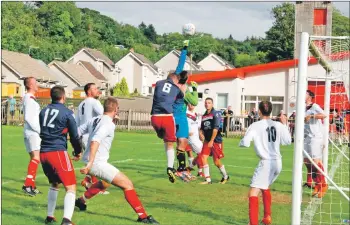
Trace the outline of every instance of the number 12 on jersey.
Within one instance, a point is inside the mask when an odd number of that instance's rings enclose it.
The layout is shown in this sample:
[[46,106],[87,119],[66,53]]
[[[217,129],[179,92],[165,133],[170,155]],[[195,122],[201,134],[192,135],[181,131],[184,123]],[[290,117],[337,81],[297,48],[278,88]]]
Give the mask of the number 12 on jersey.
[[[45,112],[43,124],[44,128],[46,126],[52,128],[56,127],[55,126],[53,123],[53,122],[59,113],[59,110],[55,109],[51,109],[51,114],[50,112],[50,108],[47,108],[47,110]],[[47,125],[47,120],[50,113],[51,118],[48,123]]]
[[272,127],[268,127],[266,130],[268,134],[268,142],[275,142],[276,140],[276,129],[273,125]]

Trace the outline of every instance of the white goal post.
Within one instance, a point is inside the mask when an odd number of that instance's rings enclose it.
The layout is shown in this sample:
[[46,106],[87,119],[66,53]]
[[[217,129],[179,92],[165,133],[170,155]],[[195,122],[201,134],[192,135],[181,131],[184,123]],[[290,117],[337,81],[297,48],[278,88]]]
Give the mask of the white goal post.
[[[343,224],[341,217],[345,220],[349,220],[349,178],[349,149],[348,145],[349,141],[349,123],[346,119],[349,112],[349,67],[350,45],[350,37],[314,36],[310,36],[304,31],[301,36],[298,66],[297,89],[294,154],[293,161],[292,200],[292,225],[301,224]],[[318,102],[322,101],[322,107],[327,117],[323,120],[324,134],[323,164],[324,170],[323,172],[304,149],[304,122],[306,105],[305,100],[309,82],[314,82],[315,91],[318,92]],[[303,161],[306,157],[320,173],[324,175],[329,186],[329,190],[323,198],[317,199],[310,194],[312,191],[307,192],[303,187]],[[338,118],[338,123],[334,122],[338,117],[342,117],[342,123]],[[335,131],[329,128],[333,126],[337,128]],[[337,141],[338,135],[341,140]],[[312,65],[316,65],[312,70]],[[336,134],[337,138],[333,137]]]

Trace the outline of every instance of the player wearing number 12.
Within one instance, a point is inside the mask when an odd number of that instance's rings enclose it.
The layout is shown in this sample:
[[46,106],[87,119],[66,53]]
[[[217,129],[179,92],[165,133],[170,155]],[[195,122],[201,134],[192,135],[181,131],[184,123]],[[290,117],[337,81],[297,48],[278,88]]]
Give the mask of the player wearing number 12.
[[287,119],[283,114],[280,119],[282,123],[271,120],[270,115],[272,111],[272,103],[268,101],[263,101],[259,103],[259,115],[261,120],[252,124],[248,129],[244,137],[240,142],[240,146],[245,147],[249,147],[251,141],[254,141],[254,146],[257,156],[261,159],[256,169],[252,178],[248,195],[249,199],[249,213],[250,225],[258,225],[259,223],[258,219],[259,207],[258,197],[260,190],[262,193],[264,208],[264,217],[262,221],[263,224],[272,224],[271,213],[271,194],[269,188],[270,185],[276,180],[282,169],[282,163],[280,151],[280,144],[285,145],[291,145],[291,136],[286,125],[287,123]]
[[56,221],[54,215],[58,193],[58,188],[60,183],[63,183],[66,190],[66,194],[64,200],[64,213],[61,225],[68,225],[72,224],[71,219],[73,215],[75,205],[76,183],[76,179],[73,165],[67,152],[67,134],[69,131],[70,141],[74,150],[73,154],[79,159],[82,149],[75,119],[74,120],[73,112],[64,106],[65,98],[65,91],[63,87],[59,86],[54,86],[50,92],[52,102],[40,112],[39,118],[41,130],[40,136],[42,140],[41,142],[40,157],[43,170],[48,179],[51,186],[48,193],[47,217],[44,223],[53,223]]

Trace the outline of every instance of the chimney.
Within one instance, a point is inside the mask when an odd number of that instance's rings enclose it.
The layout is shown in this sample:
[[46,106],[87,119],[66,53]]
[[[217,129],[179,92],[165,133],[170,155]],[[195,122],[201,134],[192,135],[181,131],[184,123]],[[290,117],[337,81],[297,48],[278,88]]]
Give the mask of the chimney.
[[134,52],[134,48],[132,48],[131,47],[130,52]]

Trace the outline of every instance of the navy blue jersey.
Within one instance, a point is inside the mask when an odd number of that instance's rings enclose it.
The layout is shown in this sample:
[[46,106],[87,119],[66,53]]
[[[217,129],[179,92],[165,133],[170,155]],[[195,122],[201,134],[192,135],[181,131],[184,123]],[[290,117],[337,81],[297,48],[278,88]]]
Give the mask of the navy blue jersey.
[[203,116],[202,115],[201,129],[203,132],[205,139],[205,141],[209,142],[211,139],[214,128],[215,129],[219,130],[218,131],[216,136],[214,140],[215,143],[222,143],[222,136],[220,130],[221,115],[221,111],[217,111],[213,108],[210,113],[205,112]]
[[151,113],[152,115],[161,114],[172,114],[173,112],[173,105],[176,99],[183,99],[184,95],[177,85],[174,84],[172,80],[169,78],[165,80],[161,80],[156,83],[153,99],[152,109]]
[[67,134],[69,131],[70,141],[76,154],[80,153],[82,149],[78,134],[76,122],[73,115],[73,112],[60,103],[52,103],[40,111],[39,118],[41,130],[40,136],[42,140],[41,141],[41,152],[60,151],[67,151]]

